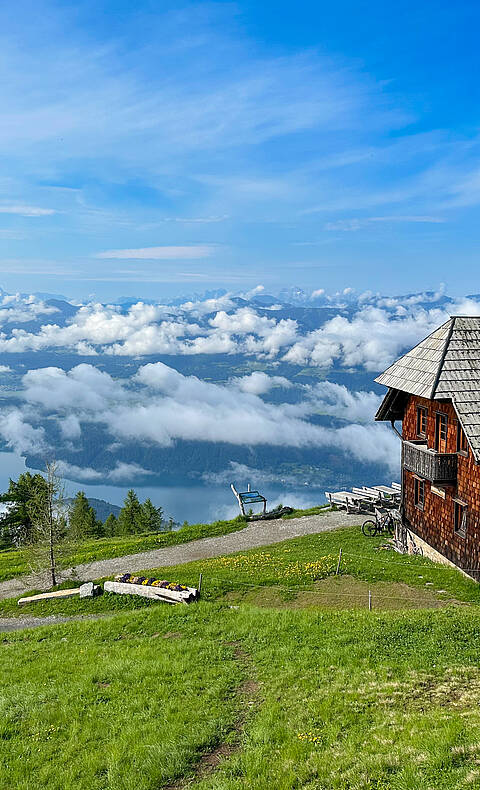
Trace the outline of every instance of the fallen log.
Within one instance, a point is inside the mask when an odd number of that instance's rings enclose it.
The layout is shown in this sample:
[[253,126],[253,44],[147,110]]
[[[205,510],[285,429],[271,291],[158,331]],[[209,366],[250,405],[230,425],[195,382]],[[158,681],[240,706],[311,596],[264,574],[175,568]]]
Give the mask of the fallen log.
[[41,593],[31,596],[20,598],[18,601],[18,605],[20,605],[47,600],[67,598],[78,596],[81,598],[90,597],[94,597],[102,593],[101,587],[91,582],[87,582],[77,588],[60,590],[52,592]]
[[21,598],[18,601],[18,605],[21,605],[34,602],[46,600],[68,598],[75,596],[79,596],[80,592],[80,588],[73,589],[69,589],[61,590],[53,592],[49,592]]
[[106,581],[104,584],[104,591],[127,595],[136,595],[169,603],[182,603],[187,604],[197,599],[198,594],[196,588],[189,588],[179,591],[172,590],[157,586],[129,583],[114,581]]

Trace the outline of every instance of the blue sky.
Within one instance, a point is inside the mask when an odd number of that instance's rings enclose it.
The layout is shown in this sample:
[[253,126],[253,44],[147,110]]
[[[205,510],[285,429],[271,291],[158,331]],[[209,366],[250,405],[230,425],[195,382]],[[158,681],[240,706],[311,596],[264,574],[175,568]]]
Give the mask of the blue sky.
[[408,291],[445,284],[452,294],[477,292],[480,167],[478,48],[479,5],[474,2],[419,2],[252,3],[85,2],[71,3],[5,2],[0,9],[0,157],[0,285],[9,290],[60,292],[83,299],[95,293],[101,300],[123,295],[162,297],[219,287],[238,290],[262,283],[269,292],[293,283],[309,288]]

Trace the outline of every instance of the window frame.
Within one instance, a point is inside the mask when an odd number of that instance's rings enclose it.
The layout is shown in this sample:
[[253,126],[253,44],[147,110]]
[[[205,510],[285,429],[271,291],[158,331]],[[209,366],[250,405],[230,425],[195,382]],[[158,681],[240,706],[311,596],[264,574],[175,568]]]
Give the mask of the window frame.
[[[449,425],[448,420],[448,414],[440,411],[436,411],[435,416],[435,451],[442,454],[448,452],[448,429]],[[441,430],[440,425],[442,420],[444,420],[445,428],[445,450],[440,450],[440,442]]]
[[417,509],[423,511],[425,506],[425,479],[415,476],[414,479],[414,504]]
[[454,530],[454,534],[465,539],[466,535],[468,522],[468,504],[462,500],[454,499],[454,517],[453,522]]
[[465,457],[468,457],[469,450],[468,441],[465,433],[461,425],[460,421],[457,421],[457,453]]
[[[417,438],[427,439],[428,415],[428,407],[417,405],[416,410],[416,432]],[[424,430],[421,430],[422,418],[424,422]]]

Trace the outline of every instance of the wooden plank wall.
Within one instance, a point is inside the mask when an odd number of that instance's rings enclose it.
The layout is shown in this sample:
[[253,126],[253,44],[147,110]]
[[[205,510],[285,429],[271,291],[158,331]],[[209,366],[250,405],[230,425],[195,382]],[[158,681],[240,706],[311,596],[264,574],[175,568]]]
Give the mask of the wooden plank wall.
[[[475,462],[470,449],[467,457],[458,455],[458,467],[457,486],[445,486],[446,496],[444,500],[432,492],[430,483],[425,480],[425,503],[423,511],[416,507],[414,501],[414,483],[415,475],[407,470],[403,470],[404,498],[405,515],[413,532],[458,566],[477,577],[470,569],[480,568],[480,467]],[[403,438],[407,440],[417,439],[416,430],[416,410],[418,405],[428,407],[427,432],[428,447],[435,447],[435,412],[440,411],[448,415],[447,453],[455,453],[457,446],[457,418],[453,405],[411,395],[406,409],[403,422]],[[468,507],[467,526],[465,538],[454,532],[454,497],[466,501]]]

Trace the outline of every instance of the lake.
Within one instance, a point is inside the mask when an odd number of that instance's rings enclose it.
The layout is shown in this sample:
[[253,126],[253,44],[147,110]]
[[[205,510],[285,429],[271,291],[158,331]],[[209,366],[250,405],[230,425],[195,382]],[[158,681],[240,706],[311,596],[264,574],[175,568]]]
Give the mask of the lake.
[[[90,484],[64,479],[66,496],[74,496],[78,490],[84,490],[87,496],[104,500],[112,504],[121,506],[129,488],[133,487],[142,502],[149,497],[156,506],[161,506],[166,516],[171,516],[180,523],[186,520],[192,523],[202,522],[206,523],[220,519],[229,519],[239,514],[238,505],[228,485],[216,485],[174,486],[170,487],[137,485],[118,486],[107,484]],[[267,498],[269,510],[280,503],[294,507],[307,508],[325,502],[324,491],[306,486],[302,487],[288,486],[283,487],[272,484],[260,485],[260,491]],[[22,472],[26,471],[25,460],[22,456],[8,452],[0,452],[0,493],[7,490],[10,478],[17,479]],[[256,481],[237,481],[246,487],[247,482],[251,482],[253,489]]]

